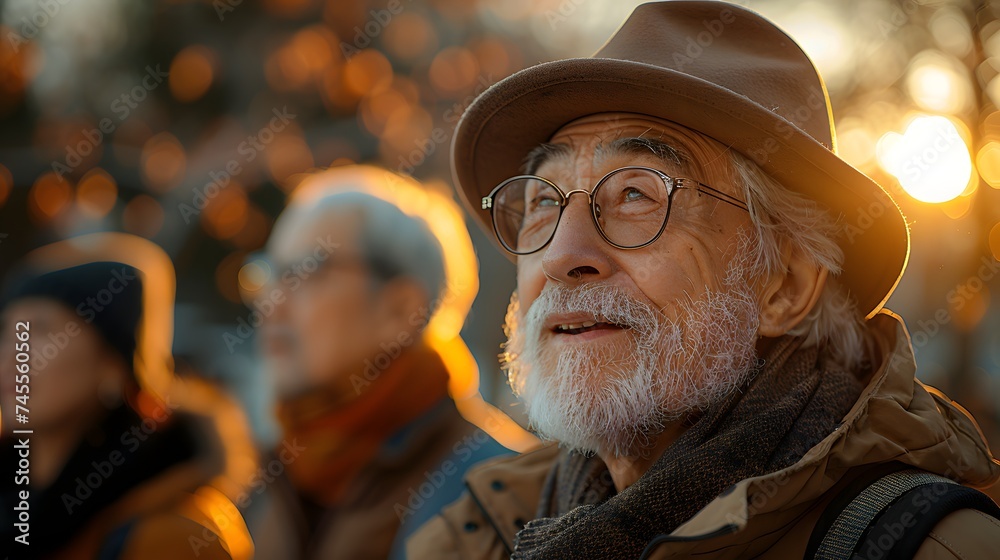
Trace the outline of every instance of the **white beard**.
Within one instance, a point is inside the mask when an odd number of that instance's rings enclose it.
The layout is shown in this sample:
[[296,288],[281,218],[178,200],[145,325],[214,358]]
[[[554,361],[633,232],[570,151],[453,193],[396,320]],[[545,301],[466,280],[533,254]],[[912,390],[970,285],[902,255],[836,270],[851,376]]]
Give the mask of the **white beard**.
[[[501,365],[515,394],[525,405],[530,424],[543,439],[559,441],[565,447],[582,452],[634,456],[670,423],[716,402],[738,389],[756,365],[755,341],[758,324],[757,306],[751,288],[739,273],[741,266],[734,263],[725,280],[726,291],[708,292],[699,300],[679,302],[676,322],[645,301],[635,298],[621,288],[600,284],[587,284],[573,289],[562,284],[548,284],[518,324],[520,315],[516,292],[508,309],[505,328],[508,337]],[[552,335],[542,324],[551,313],[591,312],[602,321],[629,326],[626,345],[600,343],[572,345],[558,355],[547,341]]]

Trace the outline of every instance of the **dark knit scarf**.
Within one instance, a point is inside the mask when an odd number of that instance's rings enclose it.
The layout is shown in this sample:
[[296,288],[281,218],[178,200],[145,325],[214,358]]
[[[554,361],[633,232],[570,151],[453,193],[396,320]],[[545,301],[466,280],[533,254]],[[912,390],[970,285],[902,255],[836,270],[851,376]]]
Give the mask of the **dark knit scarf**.
[[672,532],[732,485],[744,479],[766,474],[790,466],[835,428],[864,389],[856,376],[834,365],[816,347],[800,349],[802,338],[779,338],[741,390],[705,410],[638,481],[616,495],[606,466],[599,457],[565,452],[548,477],[536,518],[517,534],[512,560],[561,558],[566,559],[635,560],[654,537]]

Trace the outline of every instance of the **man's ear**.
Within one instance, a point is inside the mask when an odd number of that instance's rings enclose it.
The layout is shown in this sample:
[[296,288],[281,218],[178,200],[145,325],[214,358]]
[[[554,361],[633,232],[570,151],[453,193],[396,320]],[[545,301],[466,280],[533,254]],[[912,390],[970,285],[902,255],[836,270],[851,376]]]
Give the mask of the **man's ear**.
[[758,335],[768,337],[777,337],[785,334],[801,322],[813,308],[824,288],[828,272],[826,268],[811,264],[797,251],[792,250],[790,244],[785,244],[782,250],[783,271],[776,272],[766,281],[761,293]]
[[379,326],[383,340],[396,340],[403,332],[413,335],[423,328],[429,318],[428,308],[430,304],[425,290],[419,283],[409,278],[400,277],[389,281],[381,287],[379,297]]

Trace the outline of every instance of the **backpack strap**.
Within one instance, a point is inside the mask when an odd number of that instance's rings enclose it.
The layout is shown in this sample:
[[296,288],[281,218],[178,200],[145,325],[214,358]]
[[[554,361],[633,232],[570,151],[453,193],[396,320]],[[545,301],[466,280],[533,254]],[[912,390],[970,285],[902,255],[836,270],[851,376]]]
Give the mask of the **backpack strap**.
[[881,558],[881,551],[888,551],[884,560],[912,559],[935,525],[951,513],[964,509],[972,509],[1000,519],[1000,507],[987,495],[975,489],[957,484],[949,480],[949,483],[937,482],[926,484],[913,488],[893,504],[873,523],[863,541],[855,551],[854,558]]
[[805,557],[826,560],[838,560],[872,558],[887,560],[898,558],[911,559],[935,525],[950,513],[963,509],[974,509],[1000,519],[1000,508],[985,494],[944,477],[898,464],[891,464],[873,469],[857,478],[824,511],[813,531]]

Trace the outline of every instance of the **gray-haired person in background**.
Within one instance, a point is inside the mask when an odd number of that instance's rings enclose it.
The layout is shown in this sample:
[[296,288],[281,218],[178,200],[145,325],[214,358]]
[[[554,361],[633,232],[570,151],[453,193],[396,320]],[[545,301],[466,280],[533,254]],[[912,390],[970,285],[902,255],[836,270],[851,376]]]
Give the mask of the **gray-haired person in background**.
[[289,207],[278,219],[265,251],[272,284],[260,290],[264,298],[274,296],[274,312],[264,320],[260,339],[262,355],[275,389],[282,439],[272,456],[284,463],[284,474],[270,484],[257,512],[248,516],[259,559],[300,558],[363,559],[401,557],[403,538],[461,493],[463,471],[478,461],[507,451],[461,417],[448,393],[449,372],[440,354],[425,341],[425,328],[442,300],[446,286],[445,262],[441,244],[422,219],[408,215],[392,203],[365,191],[389,172],[359,173],[356,167],[327,170],[322,180],[330,191],[314,200]]

